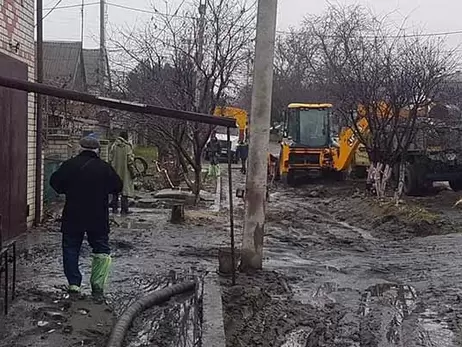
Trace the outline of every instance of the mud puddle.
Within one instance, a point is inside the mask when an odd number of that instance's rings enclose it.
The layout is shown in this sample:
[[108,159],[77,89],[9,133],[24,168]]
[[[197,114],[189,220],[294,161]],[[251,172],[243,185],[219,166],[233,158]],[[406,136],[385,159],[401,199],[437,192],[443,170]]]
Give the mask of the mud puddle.
[[[202,308],[203,286],[203,278],[195,278],[197,287],[194,293],[189,293],[177,296],[164,304],[147,310],[138,317],[135,320],[126,339],[126,343],[127,347],[139,347],[156,345],[167,347],[194,347],[200,344],[202,333]],[[186,278],[177,278],[178,281],[182,281]],[[155,287],[160,289],[160,285]]]
[[[124,310],[139,298],[151,292],[186,279],[202,278],[211,266],[216,266],[216,257],[204,257],[205,253],[219,248],[228,235],[226,227],[216,227],[224,224],[219,213],[211,218],[206,211],[202,217],[200,209],[195,209],[190,221],[182,225],[169,224],[170,209],[132,208],[134,213],[127,217],[111,214],[110,246],[112,250],[113,264],[107,292],[107,300],[111,309],[109,327],[112,328],[113,318],[121,315]],[[66,316],[67,322],[79,318],[90,319],[89,329],[65,329],[66,322],[60,330],[51,319],[37,313],[43,305],[55,318],[60,317],[56,312],[65,312],[60,305],[66,281],[62,268],[61,233],[49,232],[59,226],[56,219],[40,230],[28,234],[24,241],[25,250],[21,253],[18,277],[18,287],[24,298],[15,301],[10,311],[18,314],[9,316],[9,328],[1,331],[3,321],[0,316],[1,347],[24,346],[104,346],[110,330],[101,329],[101,337],[93,330],[99,330],[99,323],[93,320],[96,315],[93,308],[88,306],[72,308]],[[161,306],[147,312],[136,321],[127,341],[134,346],[149,346],[182,347],[197,346],[201,335],[201,317],[202,293],[176,298]],[[90,295],[91,250],[85,241],[80,258],[80,269],[83,275],[82,292]],[[36,292],[41,293],[29,300],[29,295]],[[54,298],[49,302],[48,297]]]
[[[431,310],[427,309],[422,313],[420,315],[419,320],[419,324],[422,328],[421,338],[424,342],[426,346],[434,346],[449,347],[454,346],[454,341],[457,341],[454,332],[451,330],[446,322],[442,322],[438,317],[438,314]],[[456,345],[460,346],[460,342]]]
[[306,347],[309,336],[313,330],[308,328],[300,328],[302,329],[297,329],[289,334],[286,339],[286,340],[281,347]]
[[[346,183],[320,186],[310,185],[294,188],[286,188],[276,185],[267,208],[268,217],[265,232],[264,268],[278,273],[283,280],[254,278],[242,284],[245,289],[229,289],[223,301],[235,300],[233,305],[225,304],[227,315],[243,321],[243,325],[228,320],[227,334],[228,347],[240,346],[367,347],[457,347],[462,346],[460,328],[462,313],[462,253],[458,245],[462,244],[462,234],[454,234],[461,219],[462,212],[452,208],[457,194],[445,191],[424,198],[408,199],[397,208],[392,204],[375,201],[359,190],[357,184]],[[283,323],[260,318],[266,312],[283,315],[292,312],[293,325],[288,329]],[[248,330],[265,334],[265,338],[254,338]],[[287,288],[284,293],[273,293],[275,288]],[[265,302],[260,292],[271,293]],[[277,336],[270,334],[274,329],[279,329]],[[305,313],[312,318],[303,320]]]
[[55,293],[51,294],[46,292],[36,291],[32,293],[21,292],[15,303],[14,307],[0,332],[0,346],[10,347],[15,346],[95,346],[93,347],[104,345],[115,321],[115,316],[111,308],[104,304],[100,305],[96,304],[88,297],[73,298],[66,294]]
[[293,299],[284,277],[274,272],[265,271],[249,275],[240,274],[237,278],[237,285],[232,288],[227,280],[223,280],[223,299],[225,328],[227,347],[251,346],[280,347],[305,347],[309,336],[316,326],[322,319],[322,313],[308,305],[304,305]]

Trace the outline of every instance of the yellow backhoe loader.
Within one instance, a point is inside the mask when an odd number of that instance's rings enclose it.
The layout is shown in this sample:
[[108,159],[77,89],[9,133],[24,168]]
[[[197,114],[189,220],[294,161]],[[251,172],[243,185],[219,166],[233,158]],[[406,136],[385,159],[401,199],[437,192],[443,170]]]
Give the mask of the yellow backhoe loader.
[[[280,148],[278,177],[285,183],[291,185],[295,183],[296,174],[301,173],[313,177],[332,176],[342,180],[350,168],[360,143],[351,128],[344,129],[336,141],[332,129],[332,104],[309,104],[293,103],[289,105],[284,118],[284,133]],[[356,126],[361,131],[367,131],[368,124],[365,118],[360,117]]]

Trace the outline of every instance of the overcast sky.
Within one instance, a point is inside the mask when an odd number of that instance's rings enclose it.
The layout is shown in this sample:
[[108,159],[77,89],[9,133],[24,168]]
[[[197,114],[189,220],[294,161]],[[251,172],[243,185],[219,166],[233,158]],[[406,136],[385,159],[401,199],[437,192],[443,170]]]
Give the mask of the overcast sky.
[[[462,30],[462,0],[340,0],[339,3],[352,4],[359,3],[371,7],[379,15],[391,14],[390,18],[399,23],[408,18],[406,27],[416,27],[427,33],[436,33]],[[80,40],[81,17],[79,8],[68,8],[54,10],[44,21],[44,34],[46,40]],[[113,32],[112,28],[135,25],[151,19],[151,14],[139,12],[114,7],[109,4],[114,4],[148,10],[152,9],[151,3],[158,4],[158,9],[162,9],[163,0],[108,0],[108,32]],[[297,26],[306,14],[319,14],[326,8],[327,0],[280,0],[278,7],[278,30],[285,30],[291,26]],[[87,48],[98,46],[99,18],[99,7],[95,3],[99,0],[85,0],[85,17],[84,43]],[[50,8],[60,1],[59,7],[80,4],[81,0],[44,0],[44,8]],[[449,46],[459,46],[462,42],[462,34],[446,36]],[[169,0],[169,3],[179,2],[179,0]],[[44,15],[49,11],[45,10]]]

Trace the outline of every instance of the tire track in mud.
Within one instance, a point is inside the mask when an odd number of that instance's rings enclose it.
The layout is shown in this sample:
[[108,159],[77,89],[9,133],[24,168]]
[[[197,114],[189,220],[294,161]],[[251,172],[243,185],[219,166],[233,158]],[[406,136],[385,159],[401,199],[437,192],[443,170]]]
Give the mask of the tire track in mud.
[[[355,227],[348,224],[348,218],[343,221],[322,210],[326,203],[322,198],[310,199],[306,197],[306,191],[289,190],[275,193],[269,206],[265,255],[266,266],[284,273],[294,294],[294,298],[328,313],[322,321],[306,338],[306,346],[415,347],[439,346],[444,347],[462,346],[459,325],[462,315],[462,270],[462,253],[458,248],[462,243],[462,236],[457,234],[435,236],[394,241],[392,235],[387,239],[376,239],[372,229]],[[357,201],[348,196],[342,196],[343,200],[353,204]],[[303,343],[294,346],[305,346]]]

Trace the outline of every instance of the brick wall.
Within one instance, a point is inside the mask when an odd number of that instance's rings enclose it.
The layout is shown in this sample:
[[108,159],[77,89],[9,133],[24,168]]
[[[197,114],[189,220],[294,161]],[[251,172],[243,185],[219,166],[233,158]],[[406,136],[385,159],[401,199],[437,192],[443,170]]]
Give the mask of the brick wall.
[[[26,63],[29,67],[29,80],[33,81],[35,76],[34,51],[34,0],[0,0],[0,52]],[[28,183],[27,196],[29,208],[28,224],[30,225],[33,220],[35,209],[35,144],[36,139],[35,132],[36,127],[35,116],[35,99],[33,95],[29,94],[28,143]]]
[[102,159],[108,162],[109,160],[109,150],[110,144],[109,140],[100,140],[101,147],[100,154],[101,159]]
[[68,135],[60,135],[48,135],[47,140],[47,147],[45,150],[45,159],[54,159],[60,161],[64,161],[68,159],[72,156],[72,152],[73,146],[72,141]]
[[[60,161],[64,161],[78,154],[80,150],[80,146],[79,143],[80,137],[74,136],[65,135],[57,134],[52,135],[48,135],[47,140],[47,147],[48,148],[44,149],[46,159],[51,159]],[[100,142],[101,145],[100,156],[103,160],[108,161],[109,155],[109,149],[110,141],[102,139]]]

